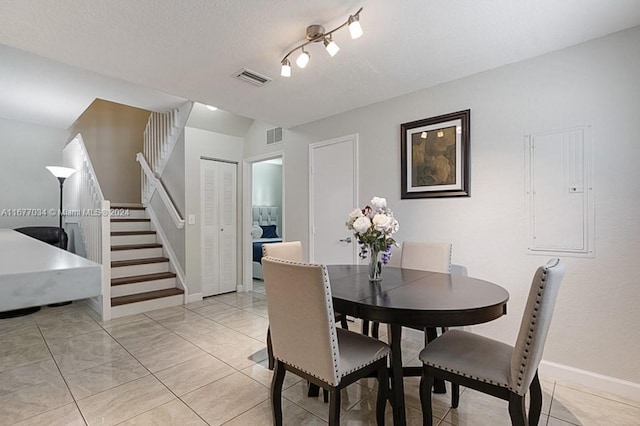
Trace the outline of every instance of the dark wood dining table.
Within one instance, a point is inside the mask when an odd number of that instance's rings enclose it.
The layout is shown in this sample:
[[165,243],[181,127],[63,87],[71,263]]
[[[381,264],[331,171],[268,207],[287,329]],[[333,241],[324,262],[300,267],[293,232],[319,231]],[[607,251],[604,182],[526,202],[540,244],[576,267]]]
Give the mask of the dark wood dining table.
[[402,366],[401,338],[403,326],[420,327],[444,327],[463,326],[484,323],[505,315],[509,293],[499,285],[479,279],[435,272],[386,267],[382,271],[382,281],[372,283],[368,278],[368,265],[329,265],[328,269],[335,311],[364,320],[380,322],[388,325],[391,350],[391,401],[393,409],[394,425],[406,425],[403,378],[409,367]]

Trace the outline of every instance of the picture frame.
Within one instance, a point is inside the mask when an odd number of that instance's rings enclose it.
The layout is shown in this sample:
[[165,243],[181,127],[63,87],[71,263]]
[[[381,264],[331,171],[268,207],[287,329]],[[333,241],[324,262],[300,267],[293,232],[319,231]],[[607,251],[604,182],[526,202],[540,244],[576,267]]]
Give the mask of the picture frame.
[[469,152],[470,130],[470,109],[460,111],[401,124],[401,199],[431,198],[440,197],[466,197],[470,196],[469,185]]

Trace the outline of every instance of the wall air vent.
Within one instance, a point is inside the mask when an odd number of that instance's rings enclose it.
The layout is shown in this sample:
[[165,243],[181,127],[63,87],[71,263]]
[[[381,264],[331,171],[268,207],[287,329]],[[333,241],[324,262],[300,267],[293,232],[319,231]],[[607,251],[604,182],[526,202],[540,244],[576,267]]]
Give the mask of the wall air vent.
[[277,143],[282,142],[283,138],[283,131],[282,127],[278,127],[271,129],[267,130],[267,140],[266,144],[269,145]]
[[266,76],[260,74],[256,72],[243,68],[235,73],[234,76],[239,79],[252,84],[260,87],[272,81],[272,79]]

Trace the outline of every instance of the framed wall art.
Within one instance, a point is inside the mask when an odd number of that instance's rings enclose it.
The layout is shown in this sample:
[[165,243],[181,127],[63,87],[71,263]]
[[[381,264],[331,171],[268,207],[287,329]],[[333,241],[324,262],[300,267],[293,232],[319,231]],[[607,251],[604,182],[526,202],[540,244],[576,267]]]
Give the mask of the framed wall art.
[[470,129],[470,110],[466,110],[401,124],[401,199],[443,197],[469,196],[469,151]]

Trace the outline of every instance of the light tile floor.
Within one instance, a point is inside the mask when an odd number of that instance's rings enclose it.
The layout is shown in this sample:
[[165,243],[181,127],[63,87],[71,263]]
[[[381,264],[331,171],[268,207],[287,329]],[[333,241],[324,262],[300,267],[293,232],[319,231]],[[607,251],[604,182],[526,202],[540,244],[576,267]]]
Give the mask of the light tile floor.
[[[44,308],[38,313],[19,318],[0,320],[0,426],[13,425],[263,425],[272,423],[268,398],[271,373],[266,367],[265,335],[268,322],[265,297],[258,283],[254,293],[228,294],[209,298],[196,303],[103,322],[82,302],[55,308]],[[640,425],[640,404],[575,388],[553,381],[543,381],[544,393],[543,414],[540,425]],[[458,409],[449,409],[447,395],[437,395],[434,404],[434,425],[509,425],[506,402],[463,388]],[[295,376],[286,375],[283,405],[286,425],[325,425],[329,406],[317,398],[306,398],[306,384]],[[342,399],[342,425],[375,425],[375,380],[368,379],[359,382],[345,390]],[[406,378],[405,383],[408,424],[419,425],[422,417],[418,394],[418,378]],[[403,340],[404,362],[419,365],[416,357],[422,346],[421,335],[409,335]],[[387,424],[392,424],[391,409],[387,406]],[[349,328],[358,329],[360,324],[354,323]]]

